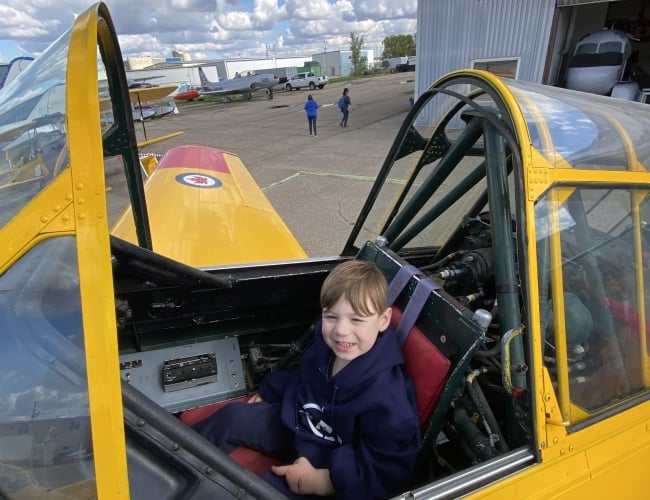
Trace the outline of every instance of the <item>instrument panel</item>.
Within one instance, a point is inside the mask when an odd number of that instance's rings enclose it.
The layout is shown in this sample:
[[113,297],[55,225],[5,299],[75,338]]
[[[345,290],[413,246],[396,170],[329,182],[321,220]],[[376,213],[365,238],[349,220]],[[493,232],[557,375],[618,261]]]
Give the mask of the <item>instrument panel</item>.
[[235,337],[172,347],[126,354],[120,356],[120,369],[121,377],[169,412],[174,413],[222,400],[237,397],[246,393],[246,387],[238,341]]

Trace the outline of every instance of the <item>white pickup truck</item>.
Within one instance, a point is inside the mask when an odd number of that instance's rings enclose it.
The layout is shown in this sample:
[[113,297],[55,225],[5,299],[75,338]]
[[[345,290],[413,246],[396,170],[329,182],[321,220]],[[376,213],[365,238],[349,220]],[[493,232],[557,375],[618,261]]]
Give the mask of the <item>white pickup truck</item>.
[[285,89],[289,91],[296,89],[297,90],[304,87],[308,87],[311,91],[316,88],[323,89],[328,82],[327,76],[317,76],[312,72],[304,72],[302,73],[298,73],[285,83]]

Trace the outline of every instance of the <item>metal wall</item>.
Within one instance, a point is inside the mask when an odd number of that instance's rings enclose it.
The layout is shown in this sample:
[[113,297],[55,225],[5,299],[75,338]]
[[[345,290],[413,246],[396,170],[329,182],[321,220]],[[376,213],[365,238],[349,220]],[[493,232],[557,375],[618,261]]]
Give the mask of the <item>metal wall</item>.
[[329,76],[337,76],[341,74],[341,55],[340,51],[331,51],[312,55],[312,59],[320,64],[321,68],[321,74]]
[[224,61],[226,70],[225,75],[221,75],[221,70],[219,70],[219,75],[226,79],[231,79],[236,77],[236,73],[240,73],[243,77],[250,72],[264,73],[275,68],[288,67],[300,67],[304,66],[306,62],[311,61],[313,57],[307,56],[301,56],[299,57],[273,58],[267,59],[233,59]]
[[[332,51],[312,55],[312,59],[321,65],[321,74],[329,76],[347,76],[351,74],[353,68],[351,60],[351,51]],[[363,49],[360,54],[363,58],[365,56],[369,67],[372,66],[374,59],[374,51],[367,49]]]
[[556,0],[422,0],[418,2],[417,25],[417,57],[415,94],[416,98],[436,80],[448,72],[459,69],[470,68],[473,60],[482,59],[519,58],[517,78],[526,81],[541,82],[548,48]]

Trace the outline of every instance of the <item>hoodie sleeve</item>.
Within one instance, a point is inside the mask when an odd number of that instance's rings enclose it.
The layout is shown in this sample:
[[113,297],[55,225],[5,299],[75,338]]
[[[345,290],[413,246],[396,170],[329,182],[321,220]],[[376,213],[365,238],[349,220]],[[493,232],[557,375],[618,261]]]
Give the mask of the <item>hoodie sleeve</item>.
[[[267,402],[281,402],[285,393],[289,388],[299,384],[302,376],[300,371],[307,367],[312,366],[317,363],[319,352],[328,348],[322,347],[319,349],[314,349],[313,344],[307,348],[303,356],[300,369],[274,371],[267,374],[261,380],[258,390],[259,395]],[[320,323],[316,329],[314,344],[320,344],[325,345],[320,336]]]
[[291,371],[286,371],[280,370],[278,371],[270,372],[263,377],[258,388],[258,392],[264,401],[271,403],[281,402],[283,395],[291,380],[296,374]]
[[412,393],[404,389],[404,384],[393,384],[394,389],[401,386],[402,390],[385,391],[387,380],[381,381],[385,396],[378,404],[360,416],[358,426],[358,437],[353,443],[344,445],[336,449],[330,456],[330,477],[339,499],[378,498],[387,498],[405,491],[413,477],[416,461],[420,446],[420,436],[416,405]]

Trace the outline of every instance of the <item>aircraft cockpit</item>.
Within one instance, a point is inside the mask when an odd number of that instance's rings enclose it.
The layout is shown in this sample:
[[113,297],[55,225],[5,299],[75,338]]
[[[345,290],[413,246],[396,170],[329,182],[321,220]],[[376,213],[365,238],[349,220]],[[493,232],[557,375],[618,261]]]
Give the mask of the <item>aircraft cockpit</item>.
[[[419,96],[399,129],[340,255],[309,259],[236,155],[206,147],[173,147],[147,179],[142,175],[126,78],[116,34],[107,7],[99,3],[77,17],[73,28],[0,92],[0,365],[0,496],[10,498],[277,498],[277,493],[253,472],[194,433],[182,418],[188,413],[253,393],[265,372],[294,367],[312,340],[320,314],[319,290],[334,265],[352,258],[374,261],[392,284],[405,268],[408,279],[395,294],[394,313],[405,314],[417,294],[420,305],[410,328],[438,350],[440,365],[425,364],[418,375],[426,381],[440,376],[440,392],[423,424],[421,454],[412,484],[396,498],[518,498],[524,490],[545,497],[574,497],[610,490],[631,498],[645,487],[643,470],[649,458],[650,352],[648,341],[650,182],[650,108],[641,104],[501,78],[483,71],[463,70],[445,75]],[[162,224],[148,209],[153,198],[164,199]],[[105,78],[108,95],[98,95],[99,81]]]

